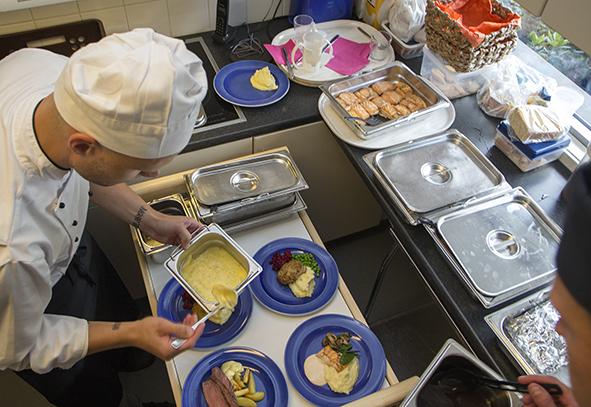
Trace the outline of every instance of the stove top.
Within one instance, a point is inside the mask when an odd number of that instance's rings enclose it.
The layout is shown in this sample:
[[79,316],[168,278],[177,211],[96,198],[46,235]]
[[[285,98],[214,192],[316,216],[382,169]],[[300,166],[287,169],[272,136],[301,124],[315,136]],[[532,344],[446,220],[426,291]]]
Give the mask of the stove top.
[[193,133],[197,133],[234,124],[247,121],[241,109],[225,101],[218,96],[213,88],[213,78],[219,69],[212,55],[202,37],[196,37],[185,40],[187,48],[198,56],[203,62],[203,66],[207,75],[208,85],[208,90],[205,98],[202,103],[207,119],[206,123],[201,127],[196,127]]

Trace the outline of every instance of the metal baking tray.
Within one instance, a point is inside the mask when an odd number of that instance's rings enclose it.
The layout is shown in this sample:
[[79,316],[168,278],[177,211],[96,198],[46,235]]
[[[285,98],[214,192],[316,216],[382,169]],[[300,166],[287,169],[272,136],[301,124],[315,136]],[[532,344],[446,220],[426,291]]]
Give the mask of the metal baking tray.
[[455,207],[460,207],[490,193],[508,188],[503,175],[465,136],[453,129],[439,135],[424,138],[365,155],[364,159],[384,188],[392,198],[409,223],[417,225],[421,216],[433,220]]
[[[466,369],[473,372],[478,375],[488,377],[499,380],[503,379],[500,375],[472,354],[453,339],[448,339],[424,372],[421,376],[419,381],[416,385],[401,403],[399,407],[419,407],[429,405],[443,405],[445,402],[438,397],[434,404],[425,404],[426,400],[426,389],[432,380],[433,376],[441,371],[456,367]],[[488,405],[509,407],[521,405],[517,396],[507,391],[501,390],[488,390],[484,391],[471,393],[475,397],[481,396],[477,399],[471,400],[473,402],[465,405],[483,406]],[[490,397],[494,397],[494,404],[490,404]],[[455,405],[451,401],[448,403]]]
[[421,56],[423,51],[424,43],[414,42],[416,43],[410,44],[406,43],[395,35],[390,28],[390,25],[388,21],[384,21],[382,24],[382,28],[390,34],[393,37],[392,44],[396,54],[405,59],[410,59]]
[[243,249],[219,226],[214,223],[205,227],[191,238],[187,249],[178,247],[174,250],[169,259],[165,262],[165,266],[171,274],[179,283],[208,314],[219,309],[219,304],[210,302],[199,294],[184,278],[181,271],[186,261],[193,256],[213,245],[217,245],[222,247],[227,251],[247,270],[247,276],[239,285],[236,289],[238,295],[262,272],[262,267]]
[[[564,365],[558,369],[552,372],[545,371],[535,364],[531,357],[514,343],[508,330],[507,325],[510,320],[523,314],[535,308],[548,304],[551,287],[547,287],[539,292],[514,303],[495,312],[486,316],[485,320],[497,337],[501,343],[504,351],[509,355],[509,359],[513,360],[526,374],[540,374],[545,375],[550,374],[557,377],[566,384],[570,384],[570,376],[568,370],[568,365]],[[544,352],[545,356],[549,356],[549,352]]]
[[323,85],[319,87],[327,97],[337,111],[345,117],[351,115],[337,102],[336,97],[342,92],[353,92],[361,88],[367,87],[376,82],[384,80],[403,82],[409,85],[417,95],[421,97],[425,102],[427,107],[419,110],[408,115],[394,120],[386,120],[381,124],[374,126],[363,125],[354,120],[347,120],[343,119],[347,125],[363,139],[371,138],[386,129],[393,128],[408,124],[436,110],[449,106],[449,103],[443,94],[421,77],[413,73],[405,64],[397,61],[381,69],[333,83],[329,85]]
[[556,271],[555,258],[562,232],[522,188],[515,188],[510,192],[494,198],[440,217],[437,221],[437,231],[464,271],[472,286],[484,296],[496,298],[511,293],[522,293],[522,287],[539,287],[552,279]]
[[[186,201],[181,194],[174,194],[147,202],[152,208],[160,212],[170,215],[178,215],[196,218],[189,202]],[[151,257],[156,263],[163,263],[170,255],[174,249],[174,246],[155,241],[147,236],[137,228],[133,228],[143,251],[146,255]]]
[[218,206],[229,203],[237,204],[259,200],[268,199],[280,195],[285,195],[308,187],[300,172],[287,151],[260,155],[237,160],[230,162],[203,167],[196,170],[188,176],[190,191],[198,204],[208,206]]

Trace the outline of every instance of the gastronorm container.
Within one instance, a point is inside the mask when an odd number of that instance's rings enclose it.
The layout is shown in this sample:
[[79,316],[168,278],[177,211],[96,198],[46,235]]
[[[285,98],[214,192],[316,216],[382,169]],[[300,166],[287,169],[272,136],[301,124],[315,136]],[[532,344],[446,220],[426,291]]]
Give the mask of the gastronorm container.
[[209,301],[199,294],[185,279],[182,274],[182,270],[189,260],[212,246],[223,247],[247,272],[247,276],[239,285],[236,289],[237,294],[239,294],[262,272],[262,267],[243,249],[217,224],[212,224],[206,226],[192,237],[186,250],[178,247],[174,250],[169,259],[165,262],[165,266],[171,274],[187,292],[191,295],[198,305],[210,315],[217,311],[219,304]]
[[[153,200],[147,203],[154,209],[165,214],[179,216],[196,217],[189,203],[185,200],[181,194],[174,194]],[[156,263],[163,263],[170,255],[174,249],[174,246],[155,241],[138,229],[134,228],[135,233],[145,254],[153,259]]]
[[410,59],[421,56],[424,45],[424,43],[416,42],[412,44],[407,43],[402,40],[395,35],[390,28],[390,25],[388,21],[384,21],[382,24],[382,28],[389,33],[392,37],[392,45],[394,49],[396,54],[405,59]]
[[[569,385],[570,379],[566,357],[566,346],[563,339],[554,331],[554,326],[559,315],[549,302],[551,287],[547,287],[539,292],[507,306],[485,317],[485,320],[500,341],[503,349],[510,359],[527,374],[553,375]],[[511,325],[520,317],[533,312],[533,316],[543,319],[531,322],[535,324],[531,330],[532,338],[525,340],[528,344],[527,349],[519,344],[512,332]],[[553,311],[548,316],[541,307],[552,307]]]
[[185,177],[191,200],[198,218],[205,224],[215,223],[235,228],[237,224],[248,224],[251,219],[267,215],[271,217],[293,212],[302,209],[302,201],[298,192],[309,187],[286,149],[278,152],[269,153],[200,168]]
[[424,100],[427,107],[400,118],[393,120],[383,119],[383,123],[373,126],[360,124],[355,120],[344,120],[351,129],[362,138],[367,139],[372,137],[387,129],[406,125],[422,118],[435,110],[447,107],[449,103],[443,94],[424,79],[413,73],[403,62],[394,62],[386,67],[364,74],[353,76],[347,79],[335,82],[329,85],[322,85],[320,88],[333,105],[336,110],[345,117],[350,115],[338,102],[336,98],[341,92],[353,92],[361,88],[370,86],[376,82],[385,80],[406,83],[412,88],[414,92]]
[[445,133],[398,145],[365,155],[364,159],[382,188],[409,224],[423,225],[454,269],[471,294],[487,308],[495,306],[531,290],[538,289],[553,279],[556,269],[554,258],[562,232],[522,188],[511,189],[502,175],[467,138],[454,129]]
[[364,159],[391,198],[395,201],[397,207],[408,222],[414,225],[419,224],[422,217],[434,219],[451,208],[462,206],[469,200],[473,200],[491,192],[506,188],[505,180],[502,174],[465,136],[456,130],[452,129],[444,133],[419,139],[412,142],[399,145],[365,155]]
[[434,401],[429,395],[437,385],[438,379],[442,373],[451,368],[462,368],[481,376],[502,380],[502,377],[458,343],[452,339],[448,339],[444,345],[422,375],[419,381],[415,387],[400,404],[401,407],[435,407],[444,405],[465,405],[500,407],[508,407],[520,405],[516,396],[507,391],[489,389],[483,386],[473,387],[470,392],[470,399],[468,404],[455,404],[450,400],[445,404],[445,400],[441,398],[446,396],[441,392],[431,394],[431,397],[437,396]]

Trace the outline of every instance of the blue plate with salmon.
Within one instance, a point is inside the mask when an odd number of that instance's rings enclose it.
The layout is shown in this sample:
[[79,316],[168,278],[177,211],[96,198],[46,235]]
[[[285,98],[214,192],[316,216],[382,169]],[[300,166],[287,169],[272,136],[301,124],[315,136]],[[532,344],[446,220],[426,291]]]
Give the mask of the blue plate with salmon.
[[[366,325],[348,316],[333,314],[326,314],[309,319],[298,326],[289,339],[285,348],[285,366],[289,380],[302,396],[315,405],[324,406],[341,406],[377,391],[384,385],[386,370],[386,359],[384,351],[378,338]],[[350,351],[355,355],[358,375],[355,381],[350,383],[351,388],[348,394],[335,392],[327,384],[317,385],[312,383],[313,378],[308,377],[305,367],[306,361],[309,357],[325,352],[327,346],[323,342],[329,334],[333,336],[348,335],[348,343]],[[326,375],[325,370],[321,369],[320,374]]]
[[[251,348],[243,347],[233,347],[214,352],[200,360],[189,374],[183,386],[182,401],[182,407],[208,407],[206,397],[213,402],[227,396],[229,391],[234,392],[231,382],[226,381],[227,376],[218,370],[213,372],[214,367],[221,369],[225,362],[237,362],[244,368],[249,370],[252,375],[257,393],[264,393],[263,398],[256,401],[257,407],[286,407],[288,403],[288,390],[286,381],[279,368],[272,359],[261,352]],[[239,375],[243,377],[244,371]]]
[[[244,290],[238,297],[238,302],[233,313],[227,321],[221,325],[214,323],[210,321],[206,321],[204,332],[197,342],[195,347],[199,349],[216,347],[230,341],[239,335],[245,328],[252,312],[253,302],[251,294],[248,290]],[[181,322],[190,311],[190,305],[183,297],[185,290],[173,277],[165,286],[158,299],[157,314],[162,317],[174,322]],[[194,301],[188,297],[192,302]]]
[[[329,304],[335,295],[339,285],[339,274],[337,265],[333,258],[324,248],[309,240],[294,237],[279,239],[271,242],[259,249],[254,256],[255,261],[261,265],[263,269],[260,275],[251,282],[249,289],[261,304],[271,310],[284,315],[305,315],[315,312]],[[314,284],[308,296],[298,298],[290,286],[280,282],[280,269],[290,260],[298,258],[303,255],[308,257],[307,265],[314,262],[313,279],[308,284]]]

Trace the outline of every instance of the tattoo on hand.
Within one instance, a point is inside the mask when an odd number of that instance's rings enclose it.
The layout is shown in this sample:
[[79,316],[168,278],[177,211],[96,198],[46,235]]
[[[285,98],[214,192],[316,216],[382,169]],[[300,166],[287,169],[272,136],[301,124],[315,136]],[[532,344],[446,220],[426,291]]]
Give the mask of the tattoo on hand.
[[133,220],[132,225],[133,226],[137,228],[139,228],[144,215],[147,211],[147,209],[145,206],[141,206],[138,210]]
[[115,331],[119,329],[121,325],[121,322],[114,322],[112,326],[112,330]]

